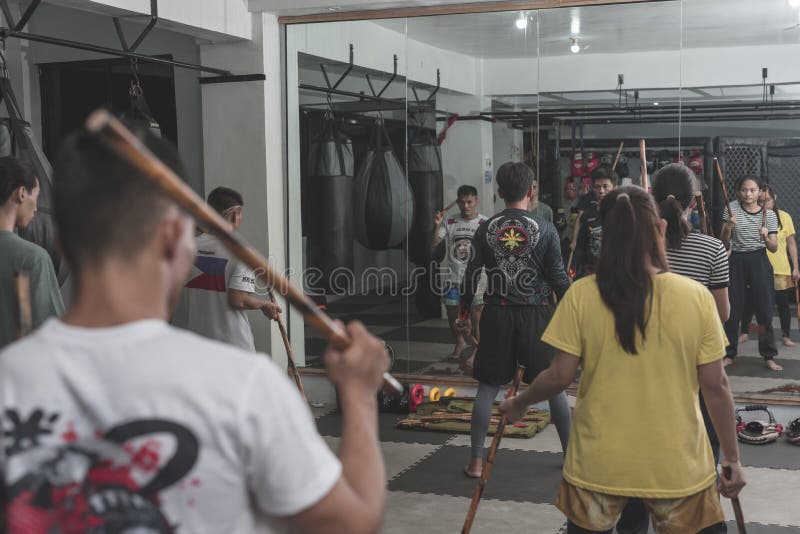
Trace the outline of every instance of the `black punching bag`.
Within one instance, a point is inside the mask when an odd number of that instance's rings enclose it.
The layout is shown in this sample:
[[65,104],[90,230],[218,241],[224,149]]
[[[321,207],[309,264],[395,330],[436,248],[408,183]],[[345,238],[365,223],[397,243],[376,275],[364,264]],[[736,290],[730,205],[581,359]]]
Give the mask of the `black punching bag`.
[[410,224],[414,217],[414,200],[403,169],[394,151],[382,121],[377,120],[371,135],[371,142],[356,175],[353,188],[353,203],[354,225],[356,239],[368,249],[379,250],[396,248],[407,238]]
[[441,152],[437,140],[435,128],[435,113],[409,114],[408,145],[408,171],[409,183],[415,199],[415,211],[408,241],[408,259],[418,265],[426,265],[430,259],[431,240],[434,224],[434,213],[443,208],[443,181]]
[[338,130],[334,117],[329,113],[324,118],[320,135],[312,141],[309,157],[309,181],[312,190],[319,200],[316,204],[318,208],[316,227],[309,234],[309,265],[322,271],[322,287],[328,292],[331,288],[331,273],[338,268],[353,269],[353,188],[354,162],[352,141]]

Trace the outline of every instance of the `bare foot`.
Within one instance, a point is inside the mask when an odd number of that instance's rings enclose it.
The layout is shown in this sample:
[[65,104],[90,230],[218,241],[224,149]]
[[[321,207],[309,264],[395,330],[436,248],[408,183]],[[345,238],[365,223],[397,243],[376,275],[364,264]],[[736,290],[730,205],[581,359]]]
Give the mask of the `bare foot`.
[[469,367],[473,367],[474,363],[474,360],[477,352],[477,348],[476,346],[469,358],[465,361],[465,365]]
[[783,345],[787,347],[794,347],[796,344],[788,337],[783,337]]
[[748,341],[749,339],[749,335],[746,333],[741,333],[738,339],[738,343],[741,344],[742,344]]
[[782,371],[783,369],[784,368],[772,360],[766,360],[765,364],[767,368],[773,371]]
[[455,346],[451,355],[452,357],[459,358],[464,349],[468,347],[468,344],[464,341],[463,337],[459,336]]
[[723,360],[723,366],[726,367],[733,364],[734,362],[735,361],[731,358],[729,357],[724,357]]
[[471,478],[480,478],[482,474],[483,462],[483,458],[471,458],[469,464],[464,467],[464,471],[465,475]]

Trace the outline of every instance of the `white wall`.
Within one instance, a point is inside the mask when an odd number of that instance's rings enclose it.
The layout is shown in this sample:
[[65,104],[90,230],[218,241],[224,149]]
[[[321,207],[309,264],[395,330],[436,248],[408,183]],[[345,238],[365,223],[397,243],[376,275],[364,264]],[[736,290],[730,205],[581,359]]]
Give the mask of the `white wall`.
[[564,92],[614,89],[618,73],[625,74],[625,88],[673,88],[757,84],[761,82],[761,67],[769,68],[769,83],[800,82],[800,63],[796,59],[800,51],[800,44],[781,45],[693,49],[620,53],[616,54],[575,54],[537,58],[483,59],[484,83],[485,95],[535,94],[539,92]]
[[[412,35],[407,39],[405,34],[390,30],[370,21],[353,21],[288,26],[287,33],[288,40],[295,51],[346,63],[349,59],[349,43],[354,44],[354,62],[361,67],[387,72],[392,72],[392,55],[398,55],[398,74],[411,80],[435,86],[437,67],[441,72],[441,87],[468,94],[478,94],[480,87],[479,60],[460,53],[440,49],[414,40]],[[287,68],[296,68],[296,55],[287,55]]]
[[[203,154],[202,135],[203,125],[200,98],[200,87],[197,79],[199,75],[197,71],[175,68],[175,90],[179,151],[186,165],[192,186],[200,191],[203,178]],[[44,4],[39,7],[30,23],[30,32],[76,41],[88,41],[93,44],[119,49],[120,45],[110,17]],[[171,54],[175,59],[196,64],[200,62],[199,50],[192,37],[156,28],[147,37],[137,51],[144,54]],[[28,46],[27,58],[30,64],[101,59],[108,59],[109,56],[63,47],[31,42]],[[37,133],[41,133],[42,118],[38,82],[38,73],[34,67],[30,73],[31,87],[28,97],[31,103],[29,120]],[[133,36],[140,30],[136,27],[123,23],[128,35]],[[144,87],[146,97],[148,87]]]
[[[223,64],[238,72],[267,72],[267,81],[204,85],[202,91],[204,164],[205,168],[205,188],[209,190],[220,185],[226,185],[241,192],[245,200],[242,234],[250,244],[270,259],[272,265],[279,270],[285,269],[286,195],[284,184],[281,90],[280,69],[280,49],[271,45],[279,39],[279,28],[275,16],[256,14],[252,18],[254,40],[201,46],[201,60],[205,63]],[[250,312],[250,318],[257,349],[271,354],[281,365],[285,365],[285,354],[275,322],[268,322],[260,312]]]
[[[484,179],[484,170],[494,172],[492,168],[486,168],[485,158],[493,159],[492,124],[484,121],[470,120],[472,121],[456,121],[447,132],[447,136],[441,146],[444,181],[443,185],[445,206],[455,200],[458,187],[462,185],[471,185],[477,188],[481,201],[481,212],[489,216],[493,213],[492,199],[493,195],[493,185],[491,181],[487,184]],[[437,108],[462,115],[473,115],[487,104],[482,97],[470,95],[441,94],[437,99]],[[447,123],[439,122],[440,127]]]
[[[161,0],[158,6],[160,25],[196,36],[201,31],[203,38],[214,40],[252,39],[252,27],[250,23],[247,0]],[[60,5],[104,14],[125,15],[150,15],[150,0],[60,0]]]

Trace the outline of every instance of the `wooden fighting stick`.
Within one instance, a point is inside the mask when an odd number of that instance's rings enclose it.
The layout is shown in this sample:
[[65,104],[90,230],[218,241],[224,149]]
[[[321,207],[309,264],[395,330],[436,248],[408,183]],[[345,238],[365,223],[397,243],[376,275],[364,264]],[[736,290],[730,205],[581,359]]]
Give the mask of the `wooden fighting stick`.
[[23,273],[14,272],[14,287],[16,295],[17,311],[17,317],[18,321],[17,328],[17,340],[25,337],[32,329],[32,312],[30,296],[30,279],[28,275]]
[[611,169],[612,172],[615,172],[616,168],[624,146],[624,141],[621,141],[620,144],[619,148],[613,161],[613,163]]
[[[731,499],[731,503],[734,511],[736,521],[739,534],[746,534],[745,523],[741,506],[740,502],[737,496]],[[723,466],[723,476],[729,479],[731,474],[731,466]]]
[[[472,527],[479,503],[483,493],[494,462],[498,447],[504,431],[507,421],[505,414],[503,414],[497,427],[488,453],[486,462],[483,467],[482,474],[473,494],[471,503],[461,531],[462,534],[469,534]],[[525,370],[525,366],[518,366],[517,370],[512,383],[510,396],[516,395]]]
[[702,233],[707,235],[711,235],[707,222],[707,218],[705,208],[703,195],[701,191],[695,191],[695,197],[697,206],[700,219],[700,228]]
[[574,249],[571,249],[567,265],[565,271],[568,277],[571,278],[570,273],[571,266],[573,259],[574,253]]
[[797,281],[794,281],[795,293],[796,299],[797,313],[798,325],[798,329],[800,329],[800,288],[798,288],[798,286]]
[[717,157],[714,157],[715,168],[716,168],[719,181],[721,188],[721,192],[727,208],[729,219],[732,215],[731,208],[726,188],[723,174]]
[[[136,168],[193,217],[206,229],[216,235],[231,253],[254,271],[259,278],[282,295],[303,314],[306,321],[322,333],[334,348],[341,350],[348,348],[352,341],[346,332],[307,297],[303,292],[269,264],[268,260],[254,248],[247,244],[241,236],[232,229],[231,225],[206,203],[168,167],[155,156],[118,120],[105,110],[97,110],[86,119],[86,129],[98,136],[113,152]],[[401,395],[403,386],[388,373],[384,373],[384,388]]]
[[443,214],[449,211],[453,207],[457,204],[458,200],[459,199],[456,199],[446,206],[441,210]]
[[[278,314],[276,321],[286,350],[288,361],[289,370],[303,399],[307,402],[307,397],[298,371],[293,357],[293,353],[287,333],[280,314]],[[272,289],[269,292],[269,298],[273,305],[276,305],[276,301]]]
[[646,152],[646,144],[644,139],[640,139],[639,143],[641,166],[640,164],[641,181],[641,185],[645,190],[649,191],[649,185],[647,173]]

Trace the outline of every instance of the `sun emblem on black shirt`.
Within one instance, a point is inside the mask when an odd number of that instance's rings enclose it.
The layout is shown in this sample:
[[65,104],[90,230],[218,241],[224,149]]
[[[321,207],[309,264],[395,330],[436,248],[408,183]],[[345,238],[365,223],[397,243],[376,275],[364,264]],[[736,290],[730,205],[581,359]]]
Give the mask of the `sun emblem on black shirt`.
[[523,245],[527,240],[527,236],[521,228],[517,227],[507,227],[502,230],[499,240],[508,251],[513,252]]

